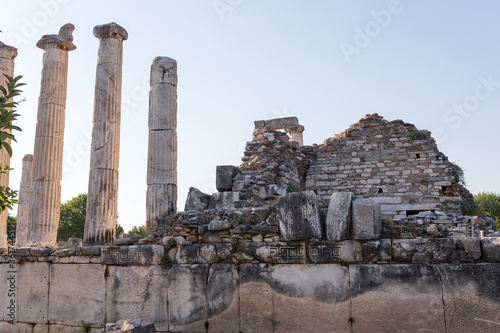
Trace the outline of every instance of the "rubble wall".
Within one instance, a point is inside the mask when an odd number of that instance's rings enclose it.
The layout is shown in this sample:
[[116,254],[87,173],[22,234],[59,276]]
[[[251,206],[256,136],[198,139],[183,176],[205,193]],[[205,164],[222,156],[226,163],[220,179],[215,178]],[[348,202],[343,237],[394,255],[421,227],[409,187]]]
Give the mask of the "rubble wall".
[[[2,256],[0,288],[0,332],[67,333],[78,328],[81,319],[92,324],[92,333],[101,332],[105,324],[125,318],[138,318],[154,322],[159,332],[392,332],[396,331],[457,332],[494,332],[500,325],[500,287],[497,282],[500,275],[500,238],[463,238],[451,239],[354,241],[233,244],[229,243],[179,244],[175,262],[165,256],[167,250],[161,245],[98,247],[85,247],[63,250],[53,253],[48,249],[18,248],[15,255],[16,264],[11,267],[6,256]],[[7,323],[9,298],[6,293],[11,287],[7,278],[15,274],[17,325]]]
[[388,121],[374,113],[365,117],[341,134],[326,140],[323,144],[312,147],[316,156],[310,163],[306,173],[305,189],[315,191],[320,199],[328,201],[332,193],[338,191],[352,191],[358,197],[370,198],[381,204],[383,214],[402,217],[424,210],[433,210],[441,207],[441,203],[447,199],[460,199],[473,202],[472,196],[459,182],[459,168],[448,160],[446,156],[438,150],[436,143],[428,131],[418,129],[413,125],[400,120]]

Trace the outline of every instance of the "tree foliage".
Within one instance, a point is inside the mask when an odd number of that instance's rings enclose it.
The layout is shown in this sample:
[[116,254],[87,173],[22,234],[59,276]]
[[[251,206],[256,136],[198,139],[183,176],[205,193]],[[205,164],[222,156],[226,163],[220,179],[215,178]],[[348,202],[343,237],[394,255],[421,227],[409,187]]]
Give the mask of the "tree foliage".
[[[79,194],[68,201],[67,201],[61,205],[59,225],[57,235],[57,241],[67,241],[71,237],[77,237],[83,239],[84,235],[85,222],[86,216],[87,194]],[[123,232],[123,227],[117,223],[116,230],[116,236]]]
[[8,215],[7,220],[7,230],[14,232],[11,234],[8,235],[11,236],[15,238],[16,234],[17,224],[17,217],[15,216]]
[[144,237],[146,236],[146,225],[143,225],[139,226],[134,226],[127,232],[126,236],[131,237],[129,236],[133,236],[136,233],[141,236]]
[[494,218],[497,224],[497,229],[500,228],[500,194],[495,193],[491,192],[481,192],[474,196],[475,202],[480,205],[481,208],[487,216]]
[[[12,131],[23,131],[19,127],[14,125],[14,123],[20,115],[17,111],[17,107],[20,102],[13,101],[13,98],[19,96],[22,91],[18,88],[26,84],[18,82],[23,76],[12,77],[5,75],[6,80],[4,86],[0,85],[0,149],[5,149],[10,156],[12,156],[12,149],[9,140],[17,141]],[[11,187],[0,186],[0,212],[1,212],[8,208],[12,210],[14,204],[18,203],[17,196],[17,191],[10,188]],[[0,166],[0,173],[6,173],[12,169],[8,166]]]

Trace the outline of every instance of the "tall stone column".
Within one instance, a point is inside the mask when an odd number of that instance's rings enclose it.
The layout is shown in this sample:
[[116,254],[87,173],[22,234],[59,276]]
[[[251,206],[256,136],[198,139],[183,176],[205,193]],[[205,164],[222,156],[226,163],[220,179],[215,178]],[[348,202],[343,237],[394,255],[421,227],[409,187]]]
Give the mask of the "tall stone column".
[[177,64],[175,60],[167,57],[156,57],[151,67],[150,85],[149,124],[148,160],[147,179],[147,201],[146,205],[147,227],[148,231],[155,231],[157,226],[157,219],[165,214],[176,214],[177,190],[177,135],[176,131],[177,119]]
[[24,156],[23,160],[22,169],[21,183],[20,184],[18,209],[17,218],[16,241],[16,246],[27,246],[28,228],[30,209],[30,204],[32,188],[32,177],[33,155],[28,154]]
[[94,245],[114,244],[117,215],[119,152],[121,104],[122,71],[123,41],[128,39],[127,30],[115,23],[111,23],[94,27],[94,36],[99,38],[98,60],[97,64],[92,137],[90,170],[84,238],[85,244]]
[[[14,60],[18,54],[16,48],[3,44],[5,43],[0,42],[0,82],[2,86],[6,86],[6,79],[4,75],[7,75],[13,77],[14,75]],[[7,247],[7,218],[8,214],[7,209],[0,214],[0,247]],[[3,168],[3,166],[10,166],[10,157],[6,150],[3,147],[0,151],[0,164]],[[9,173],[5,174],[0,174],[0,186],[9,186]],[[8,139],[9,144],[11,139]]]
[[60,214],[61,196],[61,189],[60,182],[62,178],[64,129],[65,125],[65,111],[67,88],[68,58],[68,52],[77,48],[72,42],[74,28],[72,24],[67,24],[60,28],[59,35],[45,35],[38,41],[37,46],[45,51],[43,57],[43,65],[35,137],[33,165],[33,180],[29,216],[28,245],[53,246],[56,242]]

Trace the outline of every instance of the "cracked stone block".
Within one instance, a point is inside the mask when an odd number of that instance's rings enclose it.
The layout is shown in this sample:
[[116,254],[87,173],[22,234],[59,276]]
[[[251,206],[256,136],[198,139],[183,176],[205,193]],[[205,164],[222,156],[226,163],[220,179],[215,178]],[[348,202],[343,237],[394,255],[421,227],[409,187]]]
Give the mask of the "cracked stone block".
[[500,262],[500,237],[483,237],[485,238],[481,238],[481,245],[483,257],[484,261],[489,262]]
[[392,261],[392,244],[390,239],[381,239],[379,240],[374,240],[366,242],[362,246],[362,255],[363,261]]
[[236,266],[231,264],[214,264],[210,266],[207,287],[208,317],[208,328],[210,332],[220,332],[224,331],[231,332],[238,332],[240,323],[239,316],[239,300],[238,293],[239,275]]
[[190,266],[180,265],[176,265],[169,271],[168,278],[168,293],[169,305],[168,309],[169,319],[169,328],[171,332],[206,332],[205,324],[208,317],[207,292],[207,282],[209,265],[194,265]]
[[274,327],[274,332],[350,332],[349,320],[350,316],[349,286],[349,278],[348,269],[340,265],[332,264],[330,265],[278,265],[272,268],[271,275],[273,282],[273,303],[274,309],[273,320],[280,322]]
[[323,232],[323,227],[321,223],[321,216],[316,195],[313,191],[299,192],[289,193],[279,198],[277,205],[279,223],[282,239],[287,241],[291,240],[314,239],[321,239]]
[[482,263],[480,264],[447,264],[441,265],[443,290],[443,298],[445,307],[446,323],[448,332],[464,333],[477,332],[498,332],[500,327],[500,285],[499,281],[500,271],[500,264],[490,263]]
[[382,234],[382,230],[381,209],[380,205],[373,200],[369,199],[356,199],[352,201],[352,214],[353,236],[354,239],[375,239],[380,238]]
[[190,187],[188,193],[184,209],[186,211],[192,210],[201,211],[207,210],[210,203],[211,197],[211,196],[202,192],[198,189],[194,187]]
[[373,333],[402,332],[445,332],[444,313],[439,273],[433,265],[417,265],[413,264],[385,265],[362,264],[349,266],[352,300],[353,333],[360,333],[368,332]]
[[238,171],[238,167],[230,165],[226,165],[222,166],[216,166],[216,187],[219,192],[231,191],[233,186],[233,178],[237,175]]
[[326,217],[325,228],[326,238],[329,240],[344,240],[348,238],[349,228],[351,217],[351,205],[354,195],[352,192],[336,192],[331,195],[329,203],[328,210]]
[[211,197],[210,203],[209,205],[209,209],[218,209],[233,210],[235,209],[234,202],[234,193],[230,191],[226,192],[222,192],[218,193]]
[[457,262],[473,262],[479,260],[481,256],[481,248],[479,238],[440,238],[438,239],[403,239],[393,240],[393,257],[395,261],[421,263],[434,263]]

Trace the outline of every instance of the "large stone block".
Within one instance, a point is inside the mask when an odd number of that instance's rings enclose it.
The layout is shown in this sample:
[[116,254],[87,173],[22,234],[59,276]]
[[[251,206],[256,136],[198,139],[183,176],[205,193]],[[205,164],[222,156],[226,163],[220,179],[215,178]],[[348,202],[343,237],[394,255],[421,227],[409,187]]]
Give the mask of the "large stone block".
[[467,264],[441,265],[441,275],[446,324],[448,332],[464,333],[475,332],[498,332],[500,329],[500,285],[499,281],[500,271],[500,264],[487,263],[483,264]]
[[279,265],[274,267],[271,272],[274,291],[273,297],[274,313],[272,318],[275,322],[274,332],[350,332],[349,276],[347,268],[339,265],[332,264],[330,265]]
[[296,244],[289,244],[281,242],[277,242],[275,243],[244,243],[240,244],[240,251],[256,259],[261,262],[266,263],[295,264],[306,263],[306,250],[305,245],[302,241]]
[[101,248],[101,264],[127,265],[156,265],[160,264],[164,256],[164,246],[160,245],[132,245],[130,246],[106,246]]
[[312,191],[301,192],[289,193],[278,199],[277,207],[281,234],[283,240],[319,239],[321,239],[323,232],[323,227],[321,223],[321,217],[316,194]]
[[211,197],[210,203],[209,206],[210,209],[216,209],[233,210],[235,209],[234,202],[234,196],[233,192],[229,191],[227,192],[222,192],[218,193]]
[[49,332],[48,327],[50,326],[46,325],[33,325],[25,323],[20,323],[16,322],[14,325],[7,322],[0,322],[0,332],[3,333],[47,333]]
[[74,326],[79,326],[81,320],[91,323],[92,327],[103,327],[105,316],[105,266],[96,264],[52,264],[50,272],[49,311],[49,320],[51,324],[56,324]]
[[202,192],[198,189],[194,187],[190,187],[189,190],[186,201],[184,209],[186,211],[192,210],[201,211],[208,209],[208,205],[210,204],[211,196]]
[[154,322],[158,331],[168,331],[167,283],[167,270],[160,266],[152,266],[148,267],[140,266],[109,266],[108,269],[109,276],[106,284],[106,318],[107,322],[116,322],[123,319],[130,318],[140,318],[145,322]]
[[353,332],[358,333],[416,332],[446,332],[439,274],[432,265],[369,265],[353,265],[349,267],[352,298],[352,308]]
[[240,326],[242,332],[273,332],[273,300],[272,281],[270,273],[270,268],[262,264],[258,265],[252,264],[241,265],[239,293],[240,303]]
[[352,201],[352,213],[353,235],[353,239],[376,239],[381,237],[382,233],[381,210],[379,205],[374,201],[370,199],[356,199]]
[[348,238],[351,215],[351,205],[354,194],[351,192],[336,192],[331,195],[328,208],[325,225],[326,238],[329,240],[344,240]]
[[362,246],[362,255],[363,261],[388,261],[392,260],[392,244],[390,239],[382,239],[378,240],[374,240],[366,242]]
[[324,241],[320,242],[311,242],[309,245],[309,249],[308,254],[309,258],[312,263],[324,263],[347,262],[358,262],[362,260],[362,249],[360,241],[350,240],[344,240],[346,241],[332,242],[328,242]]
[[238,332],[240,327],[239,312],[239,304],[238,285],[239,275],[236,266],[231,264],[214,264],[210,266],[207,287],[208,317],[208,332]]
[[[79,332],[78,330],[82,329],[81,325],[76,327],[74,326],[53,325],[50,325],[50,333],[72,333]],[[103,332],[102,328],[91,328],[89,332],[90,333],[101,333]],[[36,333],[35,331],[32,333]]]
[[238,171],[238,167],[229,165],[225,165],[223,166],[217,166],[216,169],[216,187],[219,192],[230,191],[232,190],[233,182],[233,178],[237,175]]
[[482,253],[484,261],[489,262],[500,262],[500,237],[484,237],[486,238],[481,238],[481,245]]
[[169,306],[168,310],[169,316],[169,328],[171,332],[206,332],[205,324],[208,317],[207,290],[207,282],[209,265],[194,265],[190,266],[176,265],[169,271],[168,278],[168,292]]
[[20,265],[19,276],[18,311],[18,321],[22,322],[42,324],[48,324],[49,288],[50,263],[25,262]]

